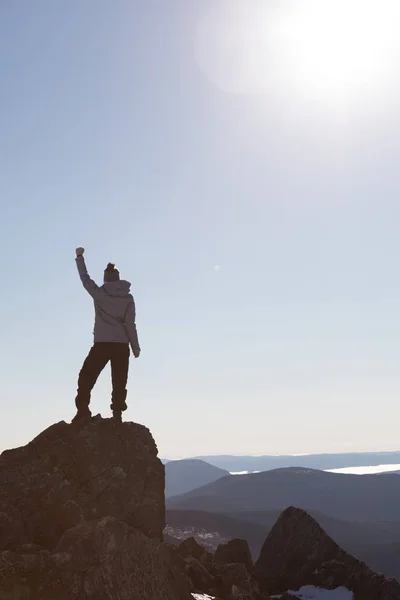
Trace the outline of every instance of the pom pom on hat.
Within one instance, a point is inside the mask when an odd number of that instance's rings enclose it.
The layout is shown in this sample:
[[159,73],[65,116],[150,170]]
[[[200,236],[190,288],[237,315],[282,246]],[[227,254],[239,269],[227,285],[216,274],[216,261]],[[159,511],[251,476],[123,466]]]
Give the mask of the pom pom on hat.
[[120,279],[120,275],[118,270],[113,263],[109,263],[104,271],[104,283],[117,281]]

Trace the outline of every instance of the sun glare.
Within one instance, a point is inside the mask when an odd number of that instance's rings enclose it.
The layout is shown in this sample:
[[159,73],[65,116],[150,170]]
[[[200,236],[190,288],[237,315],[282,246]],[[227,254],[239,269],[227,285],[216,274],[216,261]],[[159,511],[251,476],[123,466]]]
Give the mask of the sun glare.
[[[292,84],[301,85],[310,91],[336,96],[344,94],[347,96],[357,90],[364,90],[388,81],[396,70],[400,47],[398,31],[400,16],[400,0],[297,0],[296,4],[289,2],[285,11],[283,9],[273,25],[273,38],[277,55],[284,77],[290,79]],[[271,30],[269,22],[266,35],[270,35]]]
[[226,0],[210,5],[198,26],[197,53],[199,64],[211,81],[225,92],[237,94],[265,95],[286,101],[299,95],[335,108],[352,103],[357,106],[370,100],[381,102],[389,88],[399,88],[400,30],[400,0]]

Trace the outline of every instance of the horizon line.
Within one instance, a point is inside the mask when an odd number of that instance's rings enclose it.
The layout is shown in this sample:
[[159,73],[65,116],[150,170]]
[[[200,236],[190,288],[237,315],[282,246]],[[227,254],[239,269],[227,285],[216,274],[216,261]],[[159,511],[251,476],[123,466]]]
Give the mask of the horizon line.
[[328,456],[351,455],[359,455],[372,454],[376,455],[395,454],[400,454],[400,450],[371,451],[365,450],[367,451],[334,452],[322,452],[310,453],[288,454],[260,454],[256,455],[238,454],[213,454],[207,455],[185,456],[178,458],[173,458],[159,457],[163,460],[171,461],[188,460],[201,460],[207,458],[281,458],[292,458],[308,456]]

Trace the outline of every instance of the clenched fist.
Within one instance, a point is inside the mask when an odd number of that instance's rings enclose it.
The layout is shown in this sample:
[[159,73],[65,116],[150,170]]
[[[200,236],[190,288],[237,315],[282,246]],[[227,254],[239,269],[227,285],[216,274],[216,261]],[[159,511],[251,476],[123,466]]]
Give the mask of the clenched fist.
[[76,248],[76,256],[78,257],[83,255],[85,250],[84,249],[83,247],[80,247]]

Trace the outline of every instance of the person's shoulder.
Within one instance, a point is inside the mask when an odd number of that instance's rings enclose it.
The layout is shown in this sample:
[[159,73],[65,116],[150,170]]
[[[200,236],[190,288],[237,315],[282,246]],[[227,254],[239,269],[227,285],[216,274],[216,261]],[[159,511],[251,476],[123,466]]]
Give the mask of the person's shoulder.
[[104,285],[104,284],[100,286],[99,285],[98,291],[98,295],[101,296],[99,297],[108,295],[108,293]]

